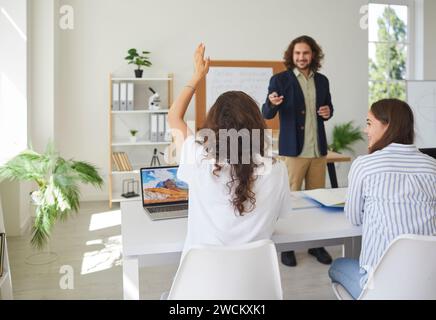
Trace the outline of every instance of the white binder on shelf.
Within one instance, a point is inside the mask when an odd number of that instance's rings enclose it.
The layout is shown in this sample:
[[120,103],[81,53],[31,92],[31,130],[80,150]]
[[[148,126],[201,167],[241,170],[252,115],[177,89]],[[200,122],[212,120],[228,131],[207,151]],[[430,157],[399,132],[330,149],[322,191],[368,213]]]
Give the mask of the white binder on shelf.
[[156,114],[151,114],[150,119],[150,141],[153,142],[157,142],[158,140],[158,115]]
[[164,142],[165,140],[165,114],[158,114],[158,141],[160,142]]
[[127,83],[125,82],[121,82],[120,85],[120,110],[122,111],[126,111],[127,109]]
[[165,124],[165,132],[164,141],[167,142],[171,142],[172,140],[171,128],[169,127],[168,120],[168,114],[164,114]]
[[117,111],[121,110],[120,109],[120,87],[119,83],[113,83],[112,90],[112,110]]
[[127,82],[127,110],[129,111],[133,111],[134,109],[134,84],[133,82],[129,82],[128,84]]

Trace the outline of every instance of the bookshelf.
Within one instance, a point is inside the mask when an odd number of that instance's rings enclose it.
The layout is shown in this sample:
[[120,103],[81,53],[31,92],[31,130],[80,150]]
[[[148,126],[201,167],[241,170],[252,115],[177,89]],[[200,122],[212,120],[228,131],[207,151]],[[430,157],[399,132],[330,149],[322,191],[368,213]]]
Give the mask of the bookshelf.
[[[4,245],[3,254],[4,254],[2,263],[3,267],[3,272],[0,278],[0,300],[13,300],[12,286],[10,269],[7,244],[7,239],[4,239]],[[4,233],[5,231],[1,199],[0,197],[0,233]]]
[[[121,197],[125,180],[135,179],[140,184],[139,168],[144,167],[150,167],[155,148],[162,166],[166,165],[164,158],[161,154],[170,144],[168,136],[156,138],[151,136],[151,123],[159,118],[159,125],[167,114],[173,100],[173,74],[139,78],[117,77],[111,74],[109,81],[110,88],[109,107],[109,207],[118,202],[138,200],[138,197],[132,198],[125,198]],[[160,95],[160,108],[156,110],[149,110],[149,99],[153,94],[150,87]],[[136,141],[130,141],[130,129],[138,130]],[[122,100],[127,99],[126,105],[122,106],[121,103],[113,102]],[[126,88],[128,93],[124,96],[121,92]],[[133,94],[128,91],[133,89]],[[128,100],[132,100],[130,106]],[[119,90],[118,94],[114,90]]]

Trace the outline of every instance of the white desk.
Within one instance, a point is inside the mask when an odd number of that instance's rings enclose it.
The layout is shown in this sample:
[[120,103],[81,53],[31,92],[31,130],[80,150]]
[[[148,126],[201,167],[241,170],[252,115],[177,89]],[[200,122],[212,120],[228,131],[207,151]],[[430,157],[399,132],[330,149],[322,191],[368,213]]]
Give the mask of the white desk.
[[[124,299],[139,299],[139,267],[176,263],[179,263],[187,228],[187,218],[156,221],[151,221],[144,212],[140,200],[128,202],[121,202],[121,218],[123,253],[123,285]],[[358,257],[360,250],[360,244],[361,228],[353,226],[349,223],[342,211],[317,208],[295,210],[284,218],[279,219],[276,230],[272,239],[276,243],[277,251],[300,250],[298,249],[335,245],[343,245],[343,255],[347,257]]]

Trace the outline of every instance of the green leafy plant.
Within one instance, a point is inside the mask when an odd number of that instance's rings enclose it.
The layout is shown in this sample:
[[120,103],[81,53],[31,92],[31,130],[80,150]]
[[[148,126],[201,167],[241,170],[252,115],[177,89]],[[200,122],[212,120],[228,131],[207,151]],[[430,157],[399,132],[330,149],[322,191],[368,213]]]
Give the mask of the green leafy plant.
[[353,125],[353,121],[351,121],[343,124],[335,125],[332,136],[333,136],[332,142],[329,146],[329,150],[336,152],[340,152],[344,150],[347,150],[353,152],[355,151],[350,146],[360,140],[364,140],[361,130]]
[[57,220],[65,220],[73,212],[78,212],[80,195],[78,182],[90,184],[100,188],[103,184],[103,180],[99,174],[97,168],[93,165],[82,161],[66,160],[60,156],[55,150],[53,144],[49,143],[44,154],[40,154],[30,149],[24,151],[19,154],[2,166],[0,166],[0,181],[7,179],[9,180],[32,181],[36,182],[38,189],[31,193],[31,197],[36,207],[36,217],[32,229],[32,235],[31,244],[38,249],[43,249],[47,243],[51,233],[52,228]]
[[124,59],[129,61],[129,64],[134,64],[137,66],[137,70],[141,70],[142,67],[149,67],[153,64],[149,61],[149,57],[145,56],[151,53],[147,51],[142,51],[142,52],[141,56],[136,49],[133,48],[128,50],[128,56]]
[[136,136],[136,135],[138,132],[138,130],[132,129],[131,128],[130,133],[132,136]]

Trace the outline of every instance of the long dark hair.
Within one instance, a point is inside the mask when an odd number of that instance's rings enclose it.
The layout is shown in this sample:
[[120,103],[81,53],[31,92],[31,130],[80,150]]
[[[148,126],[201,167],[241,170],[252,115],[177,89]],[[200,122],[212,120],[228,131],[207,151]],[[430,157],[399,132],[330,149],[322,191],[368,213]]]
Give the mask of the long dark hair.
[[408,145],[413,144],[415,135],[414,130],[414,116],[410,107],[406,102],[396,99],[383,99],[372,104],[370,110],[376,119],[383,123],[389,125],[382,137],[369,148],[369,153],[372,153],[378,150],[380,150],[392,143],[404,144]]
[[312,61],[310,65],[310,69],[314,72],[316,72],[322,67],[321,63],[324,58],[324,54],[321,48],[313,38],[307,35],[303,35],[293,40],[290,44],[284,55],[284,63],[288,70],[292,70],[296,67],[293,60],[293,56],[294,48],[297,43],[305,43],[310,46],[313,53]]
[[[261,157],[265,156],[265,150],[267,146],[264,144],[265,130],[267,127],[257,104],[250,96],[240,91],[230,91],[220,95],[208,113],[207,117],[202,129],[209,129],[207,130],[200,130],[200,137],[204,138],[203,144],[208,155],[216,160],[215,167],[213,174],[217,176],[223,167],[223,163],[230,163],[230,181],[226,184],[232,197],[231,202],[235,210],[241,215],[251,212],[255,207],[255,195],[252,189],[256,179],[255,170],[259,165],[253,158],[252,150],[258,150]],[[249,148],[243,145],[242,140],[238,138],[238,151],[237,155],[238,159],[237,163],[230,162],[230,155],[231,151],[229,138],[222,136],[221,138],[226,139],[227,153],[219,149],[220,134],[223,134],[223,128],[225,132],[234,129],[239,132],[246,131],[250,136],[250,144]],[[207,131],[214,133],[216,140],[208,139],[207,135],[201,134]],[[260,136],[253,135],[254,129],[258,129]],[[248,157],[250,163],[243,163],[244,157]]]

